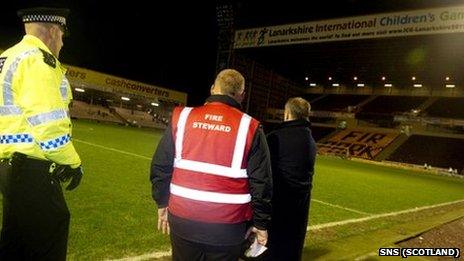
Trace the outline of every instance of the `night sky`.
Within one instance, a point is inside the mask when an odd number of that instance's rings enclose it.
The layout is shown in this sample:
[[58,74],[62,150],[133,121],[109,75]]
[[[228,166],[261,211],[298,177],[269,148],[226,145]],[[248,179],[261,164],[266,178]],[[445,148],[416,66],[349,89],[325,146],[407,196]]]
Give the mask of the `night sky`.
[[[173,1],[111,1],[111,4],[103,4],[103,1],[85,0],[77,1],[34,1],[40,5],[67,6],[72,10],[67,23],[70,29],[70,37],[65,39],[63,48],[60,55],[60,60],[65,63],[98,71],[130,79],[188,92],[189,102],[193,105],[200,103],[208,96],[210,86],[214,78],[216,59],[216,29],[215,4],[205,5],[200,9],[197,3],[181,3]],[[16,15],[16,10],[23,7],[34,6],[33,1],[15,1],[7,6],[1,6],[0,29],[0,48],[5,49],[20,40],[23,34],[22,25]]]
[[[71,35],[65,41],[60,60],[65,63],[155,85],[187,92],[189,97],[189,105],[201,104],[207,96],[215,74],[217,41],[216,1],[134,1],[102,1],[88,0],[70,1],[22,0],[0,6],[0,48],[5,49],[20,40],[23,34],[21,22],[16,16],[16,9],[39,5],[66,6],[72,10],[68,22]],[[395,63],[403,57],[393,57],[390,63],[386,60],[383,64],[372,64],[371,53],[365,54],[366,64],[359,59],[353,58],[352,54],[370,48],[372,55],[381,53],[385,46],[392,46],[392,41],[399,44],[405,56],[420,47],[427,52],[423,63],[427,65],[428,53],[433,54],[433,47],[425,46],[422,37],[410,42],[410,51],[406,48],[409,44],[391,40],[356,41],[296,46],[291,48],[264,48],[260,50],[243,51],[243,54],[268,65],[272,69],[290,77],[302,79],[307,71],[324,75],[331,70],[340,70],[343,74],[352,75],[359,68],[368,70],[382,66],[393,71],[405,71]],[[309,1],[280,1],[276,3],[269,1],[240,1],[234,3],[237,16],[235,23],[237,29],[243,28],[368,14],[385,12],[461,4],[463,1],[451,0],[341,0],[333,1]],[[333,52],[340,50],[349,55],[334,55],[334,59],[341,59],[336,63],[327,59],[324,53]],[[400,51],[390,48],[384,56],[401,55]],[[437,43],[441,40],[433,38],[425,41]],[[319,61],[313,64],[307,63],[308,60]],[[428,67],[424,67],[424,73],[428,73]],[[385,57],[375,57],[380,61]],[[456,64],[463,64],[460,59]]]

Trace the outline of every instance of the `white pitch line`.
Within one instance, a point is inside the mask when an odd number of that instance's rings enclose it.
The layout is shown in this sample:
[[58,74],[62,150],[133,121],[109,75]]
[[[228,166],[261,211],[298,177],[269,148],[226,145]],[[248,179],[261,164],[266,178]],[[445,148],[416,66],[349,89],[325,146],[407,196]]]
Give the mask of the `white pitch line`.
[[[314,199],[314,201],[334,207],[340,208],[362,214],[366,214],[371,216],[360,218],[354,219],[350,219],[336,222],[332,222],[310,226],[307,227],[308,230],[316,230],[324,228],[342,225],[361,222],[373,219],[391,216],[402,215],[400,214],[410,213],[432,208],[449,205],[461,202],[464,202],[464,199],[456,201],[443,203],[434,205],[415,208],[400,211],[381,214],[370,215],[369,213],[363,213],[359,211],[352,209],[347,208],[318,200]],[[112,151],[145,159],[151,160],[152,158],[141,155],[121,150],[116,149],[109,147],[88,142],[77,139],[72,139],[75,141],[96,147]]]
[[141,158],[151,160],[151,158],[149,157],[137,154],[125,151],[116,149],[109,147],[88,142],[77,139],[73,139],[73,141],[77,141],[77,142],[100,148],[112,151],[122,153],[120,154],[124,154]]
[[308,231],[313,230],[317,230],[321,229],[349,224],[362,222],[374,219],[387,217],[416,212],[433,208],[441,207],[464,202],[464,198],[460,200],[449,202],[442,203],[428,206],[418,207],[395,212],[385,213],[381,214],[377,214],[366,217],[354,219],[350,219],[336,222],[333,222],[315,225],[309,226],[307,228]]
[[170,251],[166,251],[162,252],[154,252],[142,255],[130,257],[127,257],[119,259],[110,259],[108,260],[115,261],[141,261],[149,259],[157,258],[168,257],[172,255],[172,252]]
[[[337,222],[333,222],[316,225],[308,226],[307,229],[309,231],[338,226],[344,225],[352,223],[358,223],[378,218],[380,218],[416,212],[423,210],[439,207],[455,204],[459,203],[464,202],[464,199],[460,200],[421,207],[409,209],[401,211],[372,215],[367,217],[355,219],[350,219],[342,221]],[[140,261],[145,260],[149,258],[157,258],[166,257],[170,256],[171,252],[152,252],[152,253],[131,257],[126,257],[128,258],[113,260],[116,261]],[[364,258],[373,254],[371,252],[365,256],[361,256],[360,258]],[[359,258],[356,260],[360,260]]]
[[352,212],[364,215],[368,215],[369,216],[374,214],[370,213],[369,213],[353,209],[345,207],[339,205],[333,204],[319,200],[315,199],[312,199],[310,200],[321,204],[327,205],[332,207],[341,209]]
[[[455,201],[442,203],[428,206],[418,207],[410,209],[400,211],[381,214],[376,214],[361,218],[344,220],[343,221],[333,222],[309,226],[307,228],[308,231],[344,225],[354,223],[358,223],[374,219],[393,216],[410,213],[417,212],[423,210],[464,202],[464,199]],[[171,255],[170,250],[165,252],[154,252],[138,256],[123,258],[125,259],[116,259],[119,261],[134,261],[145,260],[149,258],[157,258],[166,257]],[[76,139],[72,139],[75,141],[96,147],[112,151],[145,159],[151,160],[151,158],[137,154],[104,146],[80,140]],[[344,209],[348,209],[347,208],[340,206],[317,200],[313,201]],[[359,211],[354,210],[354,211],[359,213]],[[349,210],[353,212],[353,209]]]

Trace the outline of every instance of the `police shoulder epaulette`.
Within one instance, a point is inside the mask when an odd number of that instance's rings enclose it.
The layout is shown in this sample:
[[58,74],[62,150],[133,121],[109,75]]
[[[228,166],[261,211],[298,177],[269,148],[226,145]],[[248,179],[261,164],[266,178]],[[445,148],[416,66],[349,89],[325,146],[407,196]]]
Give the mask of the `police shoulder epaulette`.
[[44,50],[39,48],[43,55],[44,61],[45,63],[53,68],[56,68],[56,61],[55,57],[51,54]]
[[7,58],[8,57],[0,57],[0,73],[1,73],[4,66],[5,62]]

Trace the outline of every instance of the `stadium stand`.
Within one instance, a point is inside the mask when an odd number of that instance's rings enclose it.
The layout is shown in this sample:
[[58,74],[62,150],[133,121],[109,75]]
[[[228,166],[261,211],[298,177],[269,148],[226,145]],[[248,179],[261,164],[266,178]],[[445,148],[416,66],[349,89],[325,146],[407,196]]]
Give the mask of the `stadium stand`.
[[370,96],[363,95],[328,95],[323,98],[318,100],[312,104],[312,110],[319,111],[330,111],[349,112],[348,107],[353,107],[355,106]]
[[312,104],[314,100],[318,99],[320,97],[324,95],[321,94],[306,94],[302,97]]
[[324,117],[318,116],[320,117],[311,117],[313,116],[309,117],[310,122],[316,123],[329,124],[335,124],[336,122],[336,118],[332,117]]
[[[312,125],[310,129],[313,137],[316,142],[317,142],[324,138],[335,131],[335,128],[316,126]],[[279,124],[280,123],[266,122],[262,122],[264,131],[267,134],[271,132],[276,129]]]
[[[318,143],[319,152],[325,154],[340,154],[348,152],[350,156],[374,160],[383,160],[391,158],[392,154],[406,146],[412,132],[419,133],[431,133],[441,135],[446,133],[459,135],[463,128],[458,124],[440,121],[430,118],[425,120],[420,116],[440,117],[464,119],[464,98],[437,98],[441,95],[433,95],[425,90],[388,88],[376,89],[363,88],[353,89],[341,88],[335,91],[329,91],[325,88],[307,88],[308,80],[303,83],[296,84],[256,61],[240,56],[234,55],[231,62],[232,67],[244,72],[250,85],[244,104],[244,109],[251,115],[261,120],[266,133],[272,132],[282,119],[282,112],[276,112],[283,109],[283,105],[289,97],[301,96],[311,103],[313,113],[309,120],[314,124],[311,128],[313,136]],[[425,164],[421,160],[410,153],[401,153],[418,160],[412,162],[421,165]],[[335,128],[342,122],[346,123],[348,129],[340,130]],[[445,152],[440,152],[436,155],[449,155]],[[299,89],[294,87],[304,87]]]
[[437,137],[418,135],[413,135],[392,154],[387,159],[391,161],[422,165],[427,164],[436,167],[444,168],[448,169],[450,167],[457,169],[459,173],[463,173],[464,165],[463,157],[464,153],[464,139],[449,138],[443,137]]
[[167,120],[162,118],[156,117],[152,115],[147,112],[145,112],[137,110],[133,110],[122,108],[116,107],[112,107],[112,109],[114,109],[116,113],[126,120],[126,122],[132,125],[140,127],[166,128],[167,122]]
[[319,144],[319,148],[318,152],[324,154],[333,154],[339,152],[343,153],[348,147],[350,156],[358,157],[368,159],[374,159],[379,153],[396,139],[399,135],[399,133],[377,131],[371,132],[360,129],[347,129],[339,132],[331,137],[327,140]]
[[408,112],[419,107],[421,104],[427,100],[427,97],[402,96],[401,96],[380,96],[363,106],[361,110],[362,113],[385,114],[400,114],[404,112]]
[[424,112],[423,116],[439,117],[446,118],[460,119],[464,119],[464,98],[460,97],[461,98],[441,98],[437,100]]
[[112,122],[117,123],[124,123],[112,113],[111,113],[110,109],[99,105],[93,105],[80,101],[74,100],[71,105],[70,110],[71,117],[75,118],[88,119],[100,121]]

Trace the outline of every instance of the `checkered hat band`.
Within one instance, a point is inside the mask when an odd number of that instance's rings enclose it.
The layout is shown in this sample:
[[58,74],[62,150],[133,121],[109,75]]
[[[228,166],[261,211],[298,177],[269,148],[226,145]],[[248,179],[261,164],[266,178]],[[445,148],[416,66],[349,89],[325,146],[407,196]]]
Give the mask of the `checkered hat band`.
[[58,23],[62,25],[66,25],[66,18],[61,16],[51,15],[25,15],[24,17],[23,15],[22,21],[26,23],[29,22],[39,22],[54,23]]

